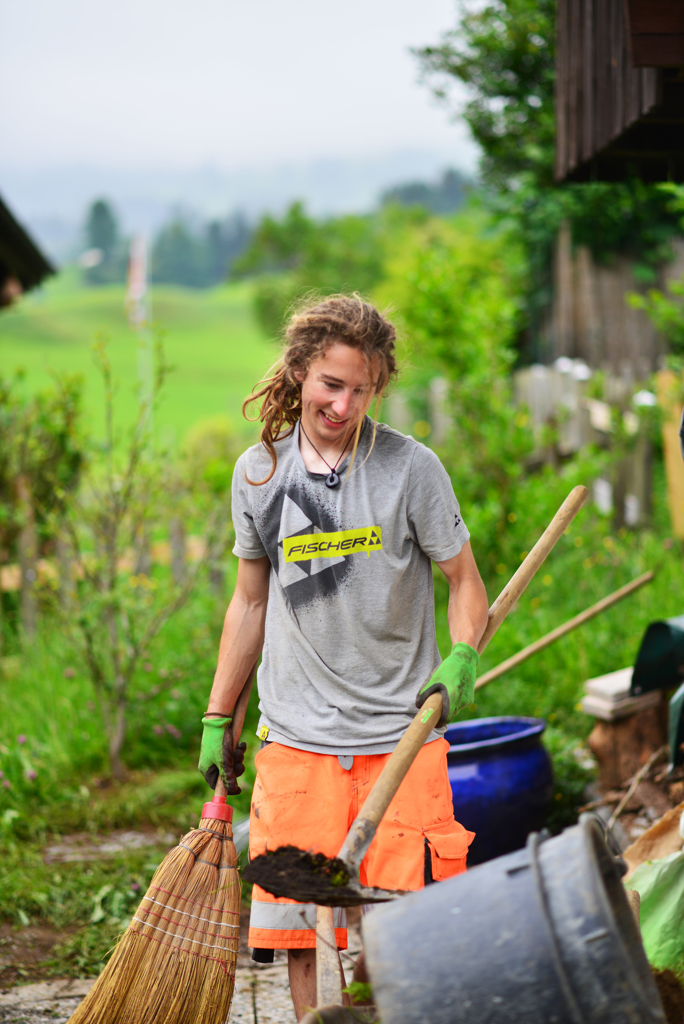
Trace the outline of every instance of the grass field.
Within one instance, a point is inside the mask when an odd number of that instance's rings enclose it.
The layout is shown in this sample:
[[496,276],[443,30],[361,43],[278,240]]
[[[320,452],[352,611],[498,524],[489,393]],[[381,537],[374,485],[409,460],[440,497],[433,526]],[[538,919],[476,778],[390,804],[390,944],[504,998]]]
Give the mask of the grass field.
[[[161,285],[153,289],[153,321],[164,333],[167,358],[173,369],[154,426],[158,437],[171,446],[180,442],[190,426],[202,419],[224,413],[234,422],[236,431],[251,436],[251,428],[242,426],[241,405],[249,390],[275,359],[277,349],[265,338],[252,315],[250,285],[238,283],[201,291]],[[89,432],[97,436],[101,430],[102,384],[90,349],[97,334],[109,336],[112,364],[121,388],[117,406],[123,419],[131,419],[136,409],[138,342],[124,315],[124,286],[84,287],[75,270],[67,268],[37,293],[26,296],[15,308],[0,315],[0,372],[6,376],[19,367],[26,371],[24,386],[27,394],[49,383],[51,373],[78,373],[84,377]]]

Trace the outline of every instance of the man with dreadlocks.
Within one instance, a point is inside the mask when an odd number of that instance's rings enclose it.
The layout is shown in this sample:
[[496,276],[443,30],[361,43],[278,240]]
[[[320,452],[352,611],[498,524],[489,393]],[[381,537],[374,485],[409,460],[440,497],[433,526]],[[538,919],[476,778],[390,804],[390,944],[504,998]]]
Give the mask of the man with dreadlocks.
[[[200,767],[210,783],[242,773],[241,757],[224,738],[237,698],[261,653],[258,682],[261,716],[250,829],[250,856],[288,844],[335,857],[349,828],[394,747],[429,693],[442,692],[443,714],[400,787],[360,868],[363,884],[411,891],[463,871],[472,834],[455,821],[447,773],[445,725],[473,701],[478,642],[487,623],[487,599],[449,478],[434,452],[367,415],[396,374],[393,325],[361,298],[337,294],[290,318],[284,355],[273,374],[247,402],[261,402],[262,440],[239,457],[233,479],[232,513],[239,564],[236,588],[226,615],[215,678],[205,718]],[[253,887],[249,940],[257,961],[270,962],[275,948],[287,949],[292,996],[298,1020],[315,1004],[315,907],[276,897]],[[449,584],[448,622],[453,648],[441,665],[435,634],[432,561],[438,564]],[[347,948],[345,911],[334,911],[338,948]],[[356,966],[355,979],[364,980],[362,956]]]

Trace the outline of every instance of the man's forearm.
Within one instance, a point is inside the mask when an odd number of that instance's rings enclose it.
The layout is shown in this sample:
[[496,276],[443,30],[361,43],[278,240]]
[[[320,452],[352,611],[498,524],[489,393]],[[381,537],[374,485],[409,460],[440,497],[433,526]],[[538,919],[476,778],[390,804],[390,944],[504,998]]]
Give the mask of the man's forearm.
[[448,624],[452,643],[466,643],[477,650],[478,644],[485,630],[488,619],[488,605],[486,592],[481,579],[479,577],[462,579],[457,586],[450,586],[448,613]]
[[207,710],[227,714],[232,713],[236,702],[260,655],[263,644],[268,592],[268,566],[255,564],[239,568],[236,590],[227,611],[220,643],[218,662]]

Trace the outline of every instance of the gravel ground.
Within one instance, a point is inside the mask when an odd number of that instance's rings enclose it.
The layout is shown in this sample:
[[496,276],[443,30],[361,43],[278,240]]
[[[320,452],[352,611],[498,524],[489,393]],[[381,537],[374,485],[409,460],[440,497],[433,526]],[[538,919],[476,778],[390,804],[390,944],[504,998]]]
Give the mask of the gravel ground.
[[[242,945],[237,967],[235,987],[229,1020],[229,1024],[296,1024],[288,985],[286,953],[277,950],[275,962],[271,965],[256,964],[250,958],[248,949]],[[0,994],[0,1024],[65,1024],[96,979],[62,979],[14,987],[8,991]],[[356,955],[361,946],[358,930],[350,928],[349,938],[352,955]],[[351,962],[344,958],[345,973],[350,977]]]

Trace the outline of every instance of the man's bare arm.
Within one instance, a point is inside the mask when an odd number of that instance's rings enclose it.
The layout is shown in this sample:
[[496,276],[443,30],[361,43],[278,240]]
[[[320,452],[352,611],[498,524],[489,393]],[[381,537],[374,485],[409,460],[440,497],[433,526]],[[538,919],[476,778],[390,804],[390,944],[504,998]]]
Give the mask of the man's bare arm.
[[207,710],[212,712],[231,713],[247,679],[258,659],[263,645],[266,612],[269,589],[270,560],[265,556],[258,559],[239,559],[236,588],[226,613],[220,644],[218,662]]
[[466,542],[459,554],[448,560],[437,564],[446,577],[449,585],[448,623],[452,643],[466,643],[476,649],[486,627],[488,619],[488,602],[486,592],[472,552],[470,542]]

